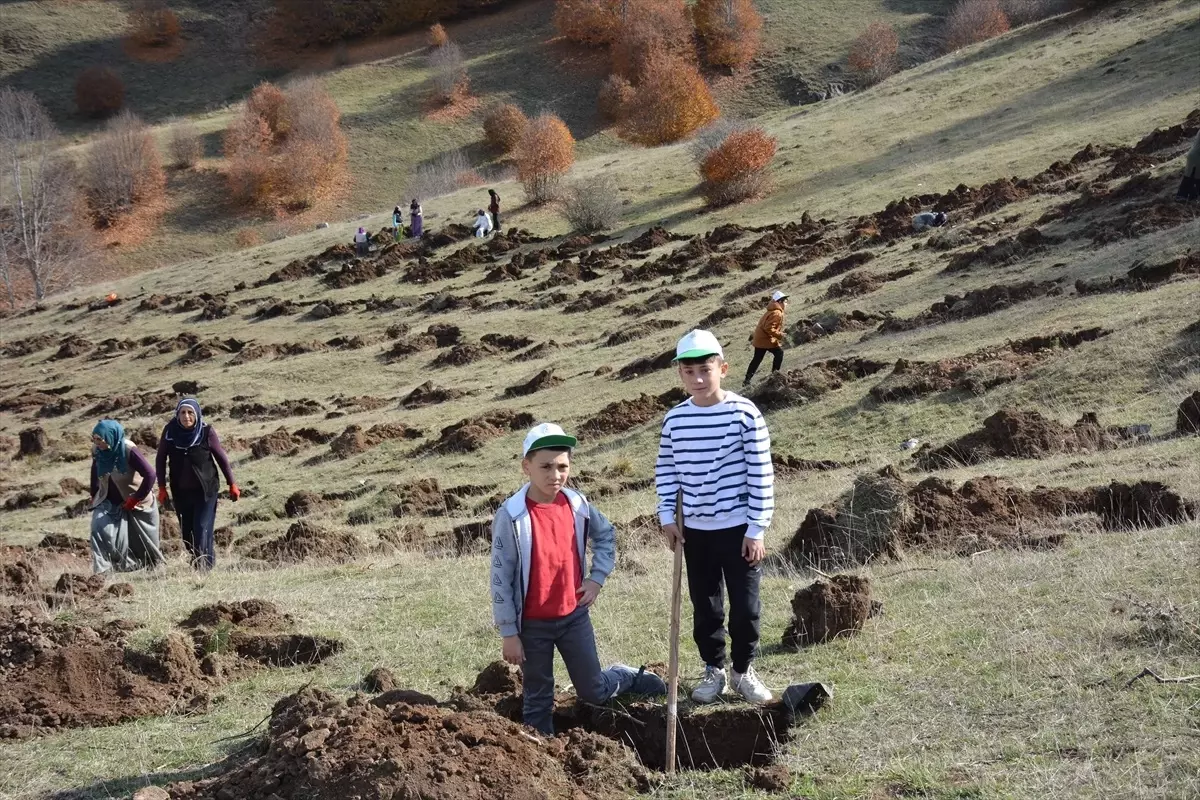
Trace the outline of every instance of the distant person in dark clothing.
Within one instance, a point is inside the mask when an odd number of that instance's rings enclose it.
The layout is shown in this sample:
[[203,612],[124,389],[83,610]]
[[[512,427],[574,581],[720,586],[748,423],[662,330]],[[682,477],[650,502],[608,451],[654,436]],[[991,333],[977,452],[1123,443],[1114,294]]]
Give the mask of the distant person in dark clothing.
[[423,209],[418,201],[415,197],[410,204],[411,238],[421,238],[423,229]]
[[947,215],[943,212],[923,212],[914,216],[912,220],[912,226],[914,230],[919,232],[934,227],[942,227],[947,221]]
[[93,570],[97,574],[113,571],[122,572],[157,566],[163,562],[159,536],[159,513],[152,490],[156,479],[155,471],[125,434],[123,427],[116,420],[106,419],[100,421],[92,430],[93,455],[90,473],[90,490],[92,515],[90,542]]
[[215,564],[214,527],[219,490],[218,467],[228,484],[231,498],[235,503],[240,498],[240,490],[235,482],[230,462],[213,427],[203,423],[200,405],[196,399],[186,398],[179,401],[174,418],[165,426],[159,441],[156,460],[157,474],[161,476],[158,497],[160,504],[165,503],[168,496],[168,480],[183,539],[194,569],[209,571]]
[[1177,200],[1183,202],[1200,200],[1200,134],[1198,134],[1186,158],[1183,178],[1176,196]]
[[500,214],[500,197],[495,190],[489,189],[490,202],[488,208],[492,221],[492,232],[499,232],[501,227]]

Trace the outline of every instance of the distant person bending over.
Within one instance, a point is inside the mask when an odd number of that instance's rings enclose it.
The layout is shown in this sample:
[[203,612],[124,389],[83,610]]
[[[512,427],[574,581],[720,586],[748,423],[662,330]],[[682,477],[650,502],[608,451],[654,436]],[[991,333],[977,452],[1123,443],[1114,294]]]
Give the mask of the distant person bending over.
[[359,227],[354,237],[356,254],[361,257],[369,254],[369,237],[364,227]]
[[485,210],[479,209],[473,226],[475,238],[485,238],[491,230],[491,221],[489,216]]
[[1180,185],[1176,198],[1179,202],[1195,201],[1200,199],[1200,134],[1198,134],[1186,158],[1183,178]]
[[912,226],[914,230],[918,232],[926,230],[930,228],[943,226],[947,221],[947,215],[943,212],[923,212],[914,216],[912,220]]
[[778,372],[782,366],[783,356],[782,344],[784,335],[784,314],[786,309],[788,296],[777,289],[773,294],[765,312],[760,319],[750,339],[755,351],[742,386],[748,386],[767,352],[771,353],[773,357],[772,372]]
[[498,233],[501,229],[500,210],[500,204],[501,200],[499,194],[493,189],[488,190],[490,201],[488,210],[492,218],[492,225],[493,231]]
[[[543,423],[530,430],[523,443],[521,468],[529,480],[498,508],[493,522],[490,590],[493,619],[502,638],[502,656],[507,662],[521,666],[524,692],[523,722],[544,734],[552,735],[555,692],[554,655],[556,648],[565,664],[579,700],[597,705],[625,692],[665,694],[667,687],[659,676],[618,663],[601,670],[590,611],[616,561],[616,536],[611,522],[580,493],[565,486],[571,470],[572,451],[578,441],[555,424]],[[593,553],[589,571],[586,554],[589,545]]]
[[214,530],[219,490],[218,467],[227,482],[232,500],[237,503],[241,491],[235,482],[231,465],[214,428],[203,422],[199,402],[192,398],[185,398],[179,401],[173,418],[163,429],[157,449],[156,470],[159,479],[158,500],[160,505],[165,504],[168,497],[168,478],[182,537],[194,570],[209,571],[215,564]]
[[159,513],[152,490],[156,479],[154,469],[125,435],[123,427],[116,420],[106,419],[100,421],[92,430],[93,454],[90,473],[91,508],[92,512],[90,542],[93,570],[97,574],[113,571],[122,572],[157,566],[163,562],[159,534]]
[[404,231],[404,215],[399,205],[394,207],[392,218],[394,233],[394,240],[397,242],[401,241]]
[[411,202],[409,209],[411,224],[411,234],[412,238],[421,238],[423,229],[423,212],[422,207],[415,197]]

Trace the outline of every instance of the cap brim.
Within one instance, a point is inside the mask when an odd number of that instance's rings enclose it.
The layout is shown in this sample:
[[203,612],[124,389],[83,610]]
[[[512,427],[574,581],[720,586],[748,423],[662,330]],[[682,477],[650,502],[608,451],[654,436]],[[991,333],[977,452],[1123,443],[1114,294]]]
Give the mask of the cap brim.
[[674,363],[685,359],[704,358],[722,355],[714,350],[702,348],[697,348],[677,355],[673,360]]
[[534,441],[525,452],[526,455],[530,452],[541,449],[566,447],[564,448],[573,448],[577,445],[577,441],[576,437],[565,435],[551,435],[542,437]]

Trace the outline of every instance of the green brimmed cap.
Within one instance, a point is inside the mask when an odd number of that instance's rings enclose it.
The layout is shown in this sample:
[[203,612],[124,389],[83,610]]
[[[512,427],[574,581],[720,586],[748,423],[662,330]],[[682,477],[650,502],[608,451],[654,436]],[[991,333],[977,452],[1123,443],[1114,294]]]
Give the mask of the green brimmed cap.
[[672,361],[676,362],[686,359],[705,358],[715,355],[723,359],[723,350],[715,335],[706,330],[697,329],[691,331],[679,340],[676,349],[676,356]]
[[532,451],[549,448],[574,448],[578,442],[576,438],[565,433],[561,427],[552,423],[542,423],[531,429],[525,437],[523,444],[522,458],[526,457]]

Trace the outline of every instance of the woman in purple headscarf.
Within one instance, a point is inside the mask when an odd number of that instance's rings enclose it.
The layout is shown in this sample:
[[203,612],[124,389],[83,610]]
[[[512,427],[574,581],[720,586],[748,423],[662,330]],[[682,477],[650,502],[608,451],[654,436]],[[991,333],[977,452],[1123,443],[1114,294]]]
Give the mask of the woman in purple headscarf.
[[178,403],[174,417],[165,427],[159,441],[156,462],[160,485],[158,497],[160,505],[167,501],[169,485],[183,540],[195,569],[206,571],[215,565],[214,526],[219,487],[218,467],[226,480],[232,500],[236,503],[241,493],[235,481],[229,460],[213,427],[203,423],[199,402],[192,398],[184,398]]

